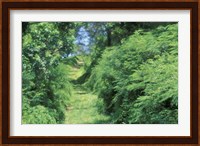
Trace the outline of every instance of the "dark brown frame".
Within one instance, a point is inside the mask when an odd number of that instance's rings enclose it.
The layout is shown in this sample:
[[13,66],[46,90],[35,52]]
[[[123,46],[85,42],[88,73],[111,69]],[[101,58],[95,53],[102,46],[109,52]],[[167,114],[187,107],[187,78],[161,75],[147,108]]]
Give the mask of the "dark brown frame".
[[[133,2],[3,2],[2,5],[2,86],[2,143],[5,144],[134,144],[132,143],[139,144],[198,144],[198,2]],[[120,10],[131,9],[137,9],[144,10],[148,9],[157,10],[163,9],[174,10],[190,10],[191,16],[191,50],[190,48],[191,55],[191,59],[190,63],[191,67],[190,71],[191,73],[191,83],[190,87],[191,93],[191,111],[190,118],[191,124],[190,126],[191,136],[150,136],[139,137],[135,136],[65,136],[52,136],[48,137],[42,136],[9,136],[10,124],[10,113],[9,109],[10,105],[9,103],[10,97],[10,69],[10,50],[9,45],[10,41],[9,26],[9,11],[12,9],[21,9],[19,10],[28,9],[51,9],[55,10],[64,9],[75,9],[73,10],[84,9],[91,10],[98,9],[102,10],[109,9],[116,9]]]

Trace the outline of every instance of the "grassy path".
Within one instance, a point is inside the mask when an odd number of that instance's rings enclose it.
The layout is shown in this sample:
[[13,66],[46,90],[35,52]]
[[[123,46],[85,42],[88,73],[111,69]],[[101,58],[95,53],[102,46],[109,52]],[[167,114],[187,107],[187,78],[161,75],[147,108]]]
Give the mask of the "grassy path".
[[70,106],[68,106],[66,113],[66,118],[65,123],[68,124],[94,124],[103,123],[107,123],[109,119],[106,115],[100,114],[98,106],[100,105],[99,100],[96,95],[95,95],[88,93],[79,86],[74,86],[74,91],[73,95],[70,99]]
[[[100,112],[100,108],[102,105],[103,104],[101,100],[95,95],[91,93],[90,93],[86,90],[80,85],[75,85],[74,83],[74,87],[73,91],[72,96],[70,99],[70,103],[66,111],[65,116],[65,123],[68,124],[93,124],[108,123],[109,119],[109,117],[101,113]],[[72,80],[77,79],[77,78],[81,73],[80,74],[81,70],[80,68],[71,68],[71,75],[70,75]]]

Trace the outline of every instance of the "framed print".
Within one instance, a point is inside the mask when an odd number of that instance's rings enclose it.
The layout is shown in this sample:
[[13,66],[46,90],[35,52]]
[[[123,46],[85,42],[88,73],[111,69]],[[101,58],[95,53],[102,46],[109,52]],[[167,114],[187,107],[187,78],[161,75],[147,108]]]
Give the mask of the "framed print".
[[2,144],[198,144],[198,2],[101,2],[2,2],[2,132]]

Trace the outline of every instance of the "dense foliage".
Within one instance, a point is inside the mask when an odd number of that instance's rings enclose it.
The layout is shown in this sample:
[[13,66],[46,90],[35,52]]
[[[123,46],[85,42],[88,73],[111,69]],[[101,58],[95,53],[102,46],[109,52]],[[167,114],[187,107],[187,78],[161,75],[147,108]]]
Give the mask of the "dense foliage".
[[[70,100],[72,97],[73,87],[83,87],[88,92],[87,97],[76,92],[74,96],[88,98],[93,96],[94,106],[97,106],[101,114],[105,114],[111,118],[107,118],[102,115],[96,118],[103,123],[99,117],[103,117],[108,123],[131,124],[167,124],[178,123],[178,24],[165,22],[108,22],[80,22],[76,23],[56,22],[33,22],[31,23],[25,22],[22,24],[23,40],[22,54],[23,64],[23,88],[22,86],[23,94],[23,123],[28,124],[47,124],[64,123],[70,105],[71,106]],[[97,102],[94,96],[90,92],[97,95],[99,99]]]
[[67,105],[67,100],[70,96],[71,90],[71,86],[68,80],[67,75],[67,71],[65,67],[61,64],[63,56],[67,56],[73,47],[74,36],[75,30],[70,26],[76,24],[64,23],[28,23],[26,29],[23,33],[23,51],[22,55],[23,61],[23,88],[23,123],[62,123],[64,119],[65,110]]
[[177,123],[178,113],[177,115],[178,103],[178,94],[177,90],[178,86],[177,78],[178,76],[177,72],[178,50],[178,29],[177,24],[172,24],[174,25],[160,26],[150,31],[146,32],[142,30],[138,30],[120,45],[107,48],[104,52],[98,64],[93,70],[92,74],[86,84],[96,92],[98,96],[104,99],[106,112],[110,114],[113,118],[113,123]]

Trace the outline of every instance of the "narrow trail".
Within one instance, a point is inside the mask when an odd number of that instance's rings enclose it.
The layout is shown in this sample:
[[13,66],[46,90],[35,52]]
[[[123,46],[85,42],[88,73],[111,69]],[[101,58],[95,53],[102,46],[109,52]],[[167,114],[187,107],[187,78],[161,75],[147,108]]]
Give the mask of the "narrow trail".
[[[80,85],[74,84],[73,87],[73,92],[69,102],[70,103],[68,107],[67,108],[65,115],[65,123],[68,124],[103,124],[108,123],[109,119],[109,117],[101,113],[100,112],[100,107],[101,107],[103,103],[102,102],[97,96],[91,93],[86,90]],[[70,75],[72,80],[77,79],[81,74],[81,69],[79,68],[72,67],[71,70]]]

